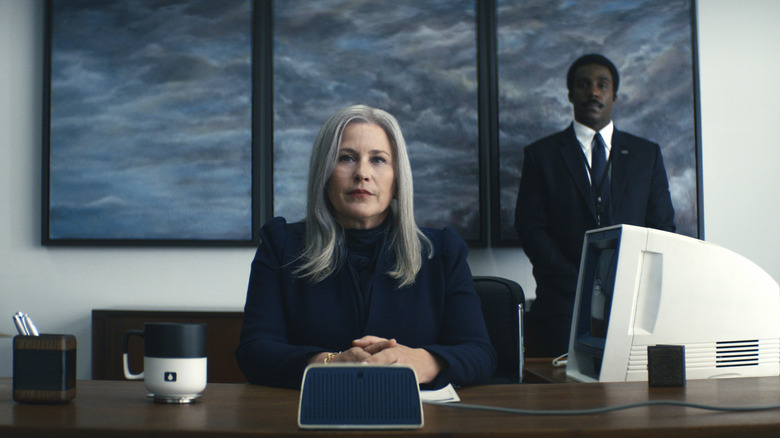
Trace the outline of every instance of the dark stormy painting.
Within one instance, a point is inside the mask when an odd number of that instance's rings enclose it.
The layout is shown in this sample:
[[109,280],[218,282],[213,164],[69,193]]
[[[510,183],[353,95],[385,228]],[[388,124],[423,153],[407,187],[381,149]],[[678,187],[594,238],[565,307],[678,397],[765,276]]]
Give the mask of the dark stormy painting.
[[273,77],[274,86],[274,164],[273,169],[274,215],[283,216],[290,222],[302,219],[305,212],[308,162],[312,145],[319,129],[332,113],[352,104],[365,104],[386,110],[398,119],[408,147],[414,178],[416,220],[420,226],[452,226],[467,240],[479,239],[480,235],[478,133],[476,1],[450,0],[388,0],[366,1],[344,0],[290,0],[274,2]]
[[51,14],[49,163],[48,168],[49,236],[50,240],[142,240],[248,241],[252,239],[251,94],[252,1],[248,0],[215,1],[207,0],[166,1],[140,0],[53,0]]
[[499,93],[500,205],[501,239],[518,239],[513,229],[514,209],[522,167],[522,148],[536,140],[564,129],[572,122],[573,114],[567,95],[565,78],[569,65],[580,55],[597,52],[605,55],[615,63],[620,73],[619,95],[611,113],[616,128],[650,139],[661,146],[669,180],[678,233],[698,237],[696,138],[691,3],[687,0],[522,0],[497,0],[497,29]]

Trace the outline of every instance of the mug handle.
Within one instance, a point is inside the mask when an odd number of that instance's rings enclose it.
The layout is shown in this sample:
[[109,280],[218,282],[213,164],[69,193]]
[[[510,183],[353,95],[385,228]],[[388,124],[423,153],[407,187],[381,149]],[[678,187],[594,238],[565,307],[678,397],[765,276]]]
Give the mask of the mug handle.
[[134,335],[139,336],[143,338],[145,333],[141,330],[129,330],[124,334],[123,351],[123,365],[124,375],[126,379],[131,380],[140,380],[144,378],[144,371],[138,374],[134,374],[130,372],[129,368],[128,359],[128,340],[130,336]]

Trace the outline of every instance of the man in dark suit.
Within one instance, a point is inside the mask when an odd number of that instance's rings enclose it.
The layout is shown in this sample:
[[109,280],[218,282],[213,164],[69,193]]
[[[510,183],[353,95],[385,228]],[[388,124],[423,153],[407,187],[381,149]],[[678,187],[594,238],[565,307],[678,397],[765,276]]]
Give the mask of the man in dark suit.
[[525,251],[533,265],[533,273],[537,284],[536,298],[526,319],[525,341],[527,356],[554,357],[567,352],[576,286],[584,235],[587,230],[618,224],[628,224],[674,231],[674,212],[669,191],[667,177],[659,145],[616,129],[611,119],[611,109],[617,98],[619,75],[613,63],[601,55],[592,54],[581,57],[572,64],[567,75],[568,96],[574,111],[574,121],[567,129],[537,141],[524,149],[524,161],[515,214],[515,226]]

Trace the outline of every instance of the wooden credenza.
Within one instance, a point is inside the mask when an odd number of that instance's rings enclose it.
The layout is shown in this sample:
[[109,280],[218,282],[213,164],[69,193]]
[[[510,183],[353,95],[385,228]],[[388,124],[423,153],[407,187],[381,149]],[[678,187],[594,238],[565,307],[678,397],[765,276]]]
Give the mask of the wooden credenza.
[[[246,381],[235,360],[235,351],[238,345],[243,316],[243,310],[172,310],[150,309],[93,309],[92,314],[92,379],[101,380],[124,380],[123,365],[122,360],[124,335],[127,330],[142,330],[145,322],[166,322],[207,323],[208,383],[238,383]],[[129,340],[128,346],[130,362],[130,370],[135,373],[140,372],[143,368],[143,354],[142,339],[133,335]]]

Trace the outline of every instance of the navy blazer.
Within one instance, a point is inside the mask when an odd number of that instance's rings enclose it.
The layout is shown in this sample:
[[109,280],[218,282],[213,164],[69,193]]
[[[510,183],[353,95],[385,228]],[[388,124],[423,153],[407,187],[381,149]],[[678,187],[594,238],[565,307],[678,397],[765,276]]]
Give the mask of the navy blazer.
[[443,359],[447,365],[428,387],[441,387],[449,383],[462,385],[486,382],[496,368],[496,353],[490,343],[470,270],[466,262],[467,250],[465,242],[450,227],[443,230],[423,229],[434,245],[434,258],[424,257],[422,267],[413,285],[399,289],[387,273],[395,257],[382,250],[379,255],[367,314],[355,282],[345,266],[321,282],[313,284],[297,278],[292,274],[305,241],[305,224],[299,223],[287,224],[283,218],[275,218],[265,225],[260,232],[262,243],[258,249],[252,266],[240,342],[236,355],[240,368],[250,383],[299,388],[303,373],[310,357],[324,351],[342,351],[351,348],[352,340],[368,335],[395,339],[401,344],[414,348],[423,348]]
[[[596,210],[582,150],[571,125],[566,129],[536,142],[524,148],[524,161],[515,214],[515,225],[525,251],[532,263],[534,276],[537,284],[536,299],[531,308],[531,314],[536,317],[561,316],[571,317],[584,235],[587,230],[596,228]],[[675,231],[674,213],[660,147],[655,143],[615,129],[613,133],[611,153],[611,180],[612,224],[628,224],[670,231]]]

